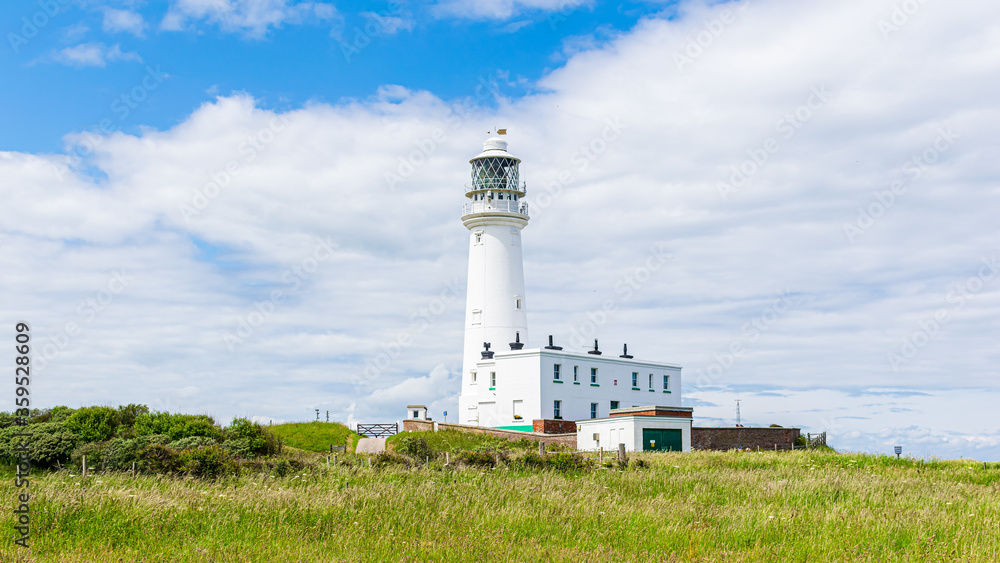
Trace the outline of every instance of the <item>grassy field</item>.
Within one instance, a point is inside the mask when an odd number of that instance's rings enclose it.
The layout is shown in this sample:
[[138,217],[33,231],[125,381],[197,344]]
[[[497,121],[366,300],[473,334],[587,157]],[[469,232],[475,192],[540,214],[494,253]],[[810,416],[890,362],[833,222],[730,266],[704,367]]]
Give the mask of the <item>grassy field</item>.
[[[929,462],[833,453],[664,453],[632,455],[646,462],[646,467],[573,472],[457,469],[440,467],[371,469],[359,462],[326,468],[325,461],[294,476],[257,475],[210,481],[103,473],[86,479],[68,472],[37,474],[32,481],[32,557],[7,539],[0,549],[0,560],[72,563],[99,561],[189,562],[330,561],[957,561],[1000,561],[1000,467],[967,461]],[[16,495],[9,470],[0,492],[11,503]]]
[[282,440],[283,444],[302,450],[322,453],[328,451],[330,444],[341,445],[348,443],[348,451],[353,452],[359,436],[344,425],[339,423],[309,422],[293,423],[270,426],[266,427]]

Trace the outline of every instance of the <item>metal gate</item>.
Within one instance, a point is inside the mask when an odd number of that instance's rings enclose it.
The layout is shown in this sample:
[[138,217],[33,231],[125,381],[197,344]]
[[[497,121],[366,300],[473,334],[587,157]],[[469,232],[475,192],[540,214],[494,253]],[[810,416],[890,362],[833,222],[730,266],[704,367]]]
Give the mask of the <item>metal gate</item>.
[[357,433],[360,435],[373,438],[379,438],[391,436],[397,433],[398,431],[397,423],[377,424],[359,424],[357,426]]

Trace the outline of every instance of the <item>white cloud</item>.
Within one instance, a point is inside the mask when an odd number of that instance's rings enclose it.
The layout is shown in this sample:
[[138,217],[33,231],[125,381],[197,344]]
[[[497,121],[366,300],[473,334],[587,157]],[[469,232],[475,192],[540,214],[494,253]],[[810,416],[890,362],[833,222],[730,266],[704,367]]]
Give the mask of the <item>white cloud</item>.
[[186,30],[190,21],[204,21],[210,24],[218,25],[222,30],[230,32],[241,32],[250,37],[262,39],[270,28],[280,27],[284,24],[298,24],[335,19],[338,15],[335,7],[331,4],[319,2],[293,2],[289,0],[172,0],[170,7],[161,24],[162,29],[174,31]]
[[408,31],[413,29],[415,25],[415,21],[407,15],[396,15],[388,13],[381,14],[374,12],[363,12],[361,15],[378,25],[376,34],[391,35],[395,34],[401,31]]
[[568,13],[583,6],[591,5],[592,0],[441,0],[435,7],[435,12],[441,17],[453,17],[473,19],[492,19],[505,20],[527,12],[538,11]]
[[[697,392],[696,416],[723,418],[736,385],[765,386],[784,394],[785,425],[811,426],[811,408],[857,417],[843,432],[854,448],[876,447],[912,426],[930,430],[909,440],[940,439],[949,455],[999,455],[981,398],[997,394],[996,319],[1000,319],[1000,276],[976,279],[1000,249],[995,230],[1000,153],[995,137],[1000,118],[992,92],[1000,74],[1000,37],[970,23],[1000,16],[1000,4],[930,4],[886,40],[877,23],[892,14],[892,1],[857,0],[820,5],[760,0],[705,36],[727,7],[689,6],[678,20],[649,18],[628,33],[579,52],[537,85],[544,92],[458,117],[434,94],[387,86],[367,100],[309,106],[280,114],[258,108],[249,96],[221,97],[168,130],[106,136],[85,163],[60,179],[51,170],[58,156],[0,152],[1,270],[22,273],[7,280],[7,317],[27,315],[37,328],[38,355],[57,350],[36,385],[52,404],[156,403],[230,419],[232,415],[310,419],[313,407],[370,421],[394,420],[413,394],[439,411],[454,400],[462,339],[463,297],[449,301],[426,321],[421,317],[454,279],[465,283],[467,233],[458,219],[469,159],[493,125],[509,128],[512,152],[522,158],[533,216],[523,241],[531,347],[553,334],[562,344],[588,329],[588,314],[610,299],[616,310],[595,332],[606,350],[628,342],[631,354],[684,365],[684,386],[693,392],[699,373],[717,374]],[[852,245],[843,230],[898,180],[904,188]],[[637,288],[628,278],[660,245],[674,257]],[[757,168],[724,201],[718,189],[735,167]],[[102,305],[114,270],[135,276],[126,289]],[[905,364],[894,371],[888,356],[906,343],[918,341]],[[252,329],[231,354],[222,338],[245,325]],[[337,244],[327,259],[311,263],[318,237]],[[376,360],[383,364],[360,392],[351,382]],[[776,293],[787,288],[797,301],[788,311],[775,312]],[[931,154],[940,129],[959,135],[946,149]],[[918,170],[905,164],[915,156],[934,159]],[[407,177],[390,190],[386,174],[403,172]],[[899,396],[898,389],[931,393],[911,400]],[[205,207],[187,221],[181,205]],[[947,314],[935,330],[923,329],[941,312]],[[77,336],[64,336],[69,321],[81,328]],[[268,304],[273,289],[284,293],[282,302]],[[418,163],[410,174],[400,162]]]
[[51,56],[54,61],[64,64],[79,67],[95,66],[104,68],[108,62],[125,61],[132,61],[141,62],[141,57],[136,52],[123,52],[119,44],[109,47],[102,43],[90,42],[62,49]]
[[144,29],[146,25],[141,14],[128,10],[105,8],[104,13],[102,27],[103,31],[110,33],[126,32],[138,37],[142,37]]

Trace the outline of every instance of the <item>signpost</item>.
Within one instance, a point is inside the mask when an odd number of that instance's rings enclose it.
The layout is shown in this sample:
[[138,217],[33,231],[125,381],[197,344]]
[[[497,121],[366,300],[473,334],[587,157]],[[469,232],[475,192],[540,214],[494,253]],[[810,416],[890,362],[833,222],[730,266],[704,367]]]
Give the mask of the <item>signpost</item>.
[[902,452],[902,447],[897,445],[898,446],[894,446],[894,452],[897,457],[897,459],[899,459]]

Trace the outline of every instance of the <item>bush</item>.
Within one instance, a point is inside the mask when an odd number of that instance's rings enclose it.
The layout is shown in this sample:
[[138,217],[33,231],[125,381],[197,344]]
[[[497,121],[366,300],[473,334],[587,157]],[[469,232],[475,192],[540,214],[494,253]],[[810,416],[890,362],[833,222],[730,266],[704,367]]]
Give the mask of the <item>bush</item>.
[[153,444],[164,445],[161,443],[150,441],[152,437],[132,439],[115,438],[106,443],[103,450],[103,464],[106,469],[119,470],[128,470],[132,468],[132,463],[141,461],[140,455],[143,449]]
[[213,478],[228,474],[234,473],[237,467],[230,453],[219,445],[211,445],[205,447],[183,451],[178,457],[180,471],[196,477],[209,477]]
[[537,453],[529,452],[516,460],[516,465],[522,468],[529,469],[540,469],[546,466],[547,461],[545,457]]
[[203,436],[218,439],[222,437],[220,429],[216,426],[213,419],[205,415],[172,414],[166,412],[138,413],[133,427],[135,436],[146,436],[156,434],[166,434],[172,441],[194,436]]
[[173,450],[163,445],[156,444],[145,447],[140,453],[139,458],[142,469],[156,473],[171,473],[177,471],[180,466],[180,462],[178,454]]
[[230,426],[225,429],[226,440],[223,445],[235,454],[242,457],[251,458],[259,456],[273,455],[278,453],[278,443],[274,434],[259,424],[244,418],[234,418]]
[[103,453],[104,449],[102,443],[86,442],[78,445],[71,453],[71,462],[75,465],[82,466],[83,457],[86,456],[87,467],[90,469],[95,469],[103,465]]
[[377,454],[371,458],[371,466],[374,468],[382,468],[392,466],[412,467],[415,463],[409,458],[394,452],[384,451]]
[[118,406],[119,428],[119,435],[123,437],[134,437],[134,426],[139,416],[150,413],[146,405],[133,404]]
[[51,422],[64,422],[76,411],[66,406],[65,406],[55,406],[49,412]]
[[[0,431],[0,456],[12,462],[20,458],[25,453],[33,465],[44,467],[52,467],[69,461],[73,452],[80,440],[79,436],[69,431],[64,423],[47,422],[22,426],[11,426]],[[18,450],[14,448],[22,445],[26,446],[26,450]],[[23,433],[28,435],[15,437],[14,433]]]
[[194,449],[217,444],[216,440],[212,438],[201,436],[193,436],[170,442],[166,445],[173,450],[185,450]]
[[475,467],[487,468],[495,466],[498,458],[506,458],[502,454],[479,451],[469,451],[460,453],[456,458],[456,462],[461,465]]
[[395,442],[395,451],[400,454],[414,458],[420,461],[424,460],[428,457],[435,457],[436,454],[423,437],[403,434]]
[[548,466],[561,471],[566,471],[584,469],[588,468],[587,461],[581,457],[571,453],[556,453],[548,456],[546,461]]
[[65,424],[68,429],[79,436],[84,442],[98,442],[105,441],[113,437],[118,427],[118,410],[108,407],[85,407],[77,410],[67,417]]

